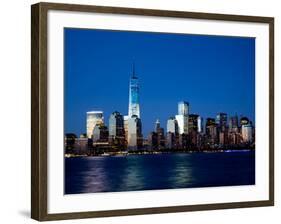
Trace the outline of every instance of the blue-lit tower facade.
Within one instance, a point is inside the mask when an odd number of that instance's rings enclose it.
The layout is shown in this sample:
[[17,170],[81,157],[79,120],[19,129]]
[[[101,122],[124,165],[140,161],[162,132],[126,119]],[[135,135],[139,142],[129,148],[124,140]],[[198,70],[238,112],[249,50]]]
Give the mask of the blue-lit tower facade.
[[139,94],[139,82],[137,77],[135,73],[135,67],[133,63],[133,71],[132,75],[130,79],[129,88],[129,99],[128,116],[124,122],[125,124],[125,130],[127,130],[126,141],[127,139],[127,147],[129,150],[133,150],[140,149],[142,146],[142,126],[140,116]]
[[133,64],[133,73],[130,79],[129,90],[129,102],[128,115],[130,119],[133,115],[136,115],[139,119],[140,117],[140,113],[139,96],[139,82],[137,77],[135,73],[135,67]]

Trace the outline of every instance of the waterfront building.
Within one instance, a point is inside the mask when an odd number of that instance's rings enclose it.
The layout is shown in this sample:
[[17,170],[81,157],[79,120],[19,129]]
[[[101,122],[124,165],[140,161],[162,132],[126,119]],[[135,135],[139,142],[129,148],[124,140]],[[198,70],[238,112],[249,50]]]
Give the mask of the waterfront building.
[[89,141],[88,137],[84,136],[81,136],[75,140],[74,151],[75,153],[80,154],[86,154],[88,151],[88,141]]
[[212,126],[216,126],[216,123],[214,118],[207,118],[206,121],[206,128],[205,126],[206,130],[205,131],[207,135],[209,134],[208,129],[208,127]]
[[244,125],[248,125],[250,122],[248,118],[246,117],[241,117],[240,120],[240,127],[242,127]]
[[238,116],[236,115],[229,118],[229,131],[232,132],[236,132],[237,134],[239,126],[238,120]]
[[189,133],[190,146],[193,146],[191,147],[196,148],[199,143],[199,138],[200,140],[198,132],[194,130],[191,130]]
[[198,131],[197,129],[198,133],[203,133],[204,131],[203,125],[204,127],[203,122],[204,122],[202,117],[200,116],[198,116],[197,123]]
[[166,139],[166,148],[169,149],[173,149],[177,148],[176,140],[176,136],[175,133],[169,132],[167,132]]
[[158,148],[158,136],[156,132],[151,132],[148,136],[148,142],[150,150],[157,150]]
[[157,141],[158,149],[163,149],[165,146],[165,139],[164,130],[165,129],[161,128],[159,119],[157,119],[155,123],[155,131],[157,134]]
[[221,113],[217,114],[216,118],[216,122],[218,130],[221,131],[225,132],[227,129],[227,114],[225,113]]
[[178,124],[176,119],[174,118],[176,117],[170,117],[167,121],[167,126],[166,143],[166,147],[169,149],[173,149],[177,148],[178,142],[178,132],[179,134],[178,128]]
[[129,88],[129,102],[128,115],[130,119],[133,116],[137,116],[139,119],[140,117],[140,112],[139,95],[139,82],[137,77],[135,73],[135,68],[133,64],[133,71],[132,75],[130,79]]
[[174,118],[176,117],[170,117],[167,121],[167,133],[169,132],[171,133],[178,134],[178,124],[176,119]]
[[92,137],[93,143],[98,142],[108,142],[108,128],[103,124],[97,124],[94,129],[92,135]]
[[65,153],[72,153],[75,145],[75,140],[76,142],[77,136],[75,134],[71,133],[66,133],[65,136],[64,141],[65,149]]
[[187,134],[188,132],[188,116],[184,115],[177,115],[175,116],[177,121],[178,125],[179,134]]
[[224,145],[228,144],[228,136],[227,132],[223,131],[222,131],[220,132],[219,133],[219,143],[220,145]]
[[92,138],[92,134],[94,129],[96,125],[99,125],[104,123],[103,111],[90,111],[85,115],[87,115],[86,124],[87,137],[90,138]]
[[179,149],[184,150],[188,149],[188,148],[190,145],[190,139],[188,134],[183,134],[185,133],[179,135]]
[[142,149],[145,150],[150,150],[151,149],[149,139],[147,139],[143,138],[142,141]]
[[128,143],[128,121],[129,117],[130,116],[127,115],[123,116],[124,129],[125,141],[125,145],[129,144]]
[[133,115],[132,117],[128,118],[128,149],[132,150],[136,150],[141,148],[140,147],[142,146],[142,127],[141,120],[136,116],[138,115]]
[[195,114],[189,114],[188,119],[188,129],[189,133],[193,132],[191,131],[198,132],[198,119],[199,115]]
[[241,131],[242,133],[242,138],[244,143],[252,143],[253,139],[253,132],[252,128],[253,129],[251,124],[250,123],[242,125]]
[[177,121],[178,124],[179,134],[188,134],[188,121],[189,107],[189,103],[182,101],[178,103],[178,113],[175,117]]
[[211,118],[207,118],[206,121],[206,133],[208,141],[208,143],[212,144],[216,144],[218,142],[218,138],[217,125],[215,119]]
[[188,125],[188,129],[190,140],[191,145],[192,147],[196,147],[198,143],[198,119],[199,115],[195,114],[189,114],[188,119],[189,120]]
[[124,119],[122,114],[116,111],[110,115],[109,122],[109,140],[110,144],[115,145],[120,147],[124,146],[125,142],[125,136],[124,123]]

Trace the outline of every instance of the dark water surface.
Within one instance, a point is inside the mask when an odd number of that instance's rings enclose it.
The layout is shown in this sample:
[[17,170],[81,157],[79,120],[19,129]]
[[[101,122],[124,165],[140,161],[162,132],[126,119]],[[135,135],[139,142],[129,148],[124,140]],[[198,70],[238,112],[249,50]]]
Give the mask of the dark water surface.
[[87,157],[65,158],[65,194],[87,193],[102,192],[112,192],[146,190],[183,188],[220,186],[249,185],[255,184],[255,152],[253,151],[205,153],[174,153],[119,156],[95,157]]

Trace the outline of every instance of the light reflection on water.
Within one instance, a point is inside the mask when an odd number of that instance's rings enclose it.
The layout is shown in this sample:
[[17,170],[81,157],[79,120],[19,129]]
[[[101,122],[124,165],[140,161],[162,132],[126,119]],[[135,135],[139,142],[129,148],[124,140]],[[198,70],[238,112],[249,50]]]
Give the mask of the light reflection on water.
[[136,155],[109,157],[66,158],[65,165],[65,194],[83,193],[106,192],[131,191],[142,190],[169,189],[195,187],[222,186],[255,184],[255,152],[246,152],[216,153],[185,153],[142,155]]

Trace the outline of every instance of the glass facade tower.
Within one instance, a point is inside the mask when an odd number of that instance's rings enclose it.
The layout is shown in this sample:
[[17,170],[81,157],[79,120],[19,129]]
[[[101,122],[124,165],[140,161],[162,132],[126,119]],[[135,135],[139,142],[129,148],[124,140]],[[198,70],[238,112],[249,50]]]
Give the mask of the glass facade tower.
[[92,138],[93,131],[96,125],[103,124],[104,117],[103,116],[103,111],[89,111],[88,113],[87,111],[86,126],[87,136],[88,138]]
[[178,115],[183,115],[185,116],[189,114],[189,103],[184,101],[182,101],[178,103]]
[[178,103],[178,113],[175,117],[177,121],[178,124],[179,134],[188,134],[188,125],[189,107],[189,103],[184,101],[182,101]]
[[139,119],[140,117],[140,113],[139,96],[139,82],[137,77],[135,73],[135,69],[133,65],[133,73],[131,79],[130,77],[129,92],[129,104],[128,115],[130,119],[133,115],[136,115]]

